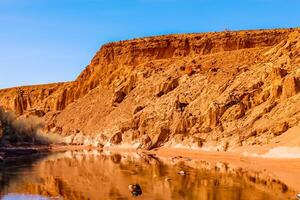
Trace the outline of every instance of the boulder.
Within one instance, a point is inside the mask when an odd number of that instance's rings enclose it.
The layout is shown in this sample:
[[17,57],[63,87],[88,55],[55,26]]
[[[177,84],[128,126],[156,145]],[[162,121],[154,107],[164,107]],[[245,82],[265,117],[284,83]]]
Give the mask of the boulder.
[[271,132],[276,136],[278,136],[285,132],[289,129],[289,126],[287,122],[280,122],[282,123],[277,123],[271,127]]
[[280,98],[280,97],[282,93],[282,85],[275,85],[271,88],[271,92],[270,96],[273,98]]
[[300,90],[300,79],[299,77],[289,76],[285,78],[283,82],[283,98],[288,98],[297,94]]
[[169,77],[165,82],[160,85],[159,84],[157,95],[155,96],[160,97],[170,92],[175,89],[179,85],[178,78],[173,78]]
[[233,121],[240,118],[244,116],[245,114],[246,109],[243,103],[238,103],[240,104],[236,104],[230,107],[226,110],[222,116],[222,119],[226,121]]
[[114,134],[113,135],[110,139],[110,141],[109,139],[110,143],[116,145],[121,143],[122,141],[122,132],[118,132]]
[[155,133],[154,137],[151,139],[152,143],[151,147],[149,148],[151,149],[159,147],[163,145],[169,138],[171,132],[169,128],[164,127],[160,127],[158,133]]
[[140,146],[139,148],[147,150],[150,150],[152,146],[152,141],[150,137],[146,134],[142,136],[141,137],[139,141],[140,142]]
[[287,70],[284,69],[279,67],[273,67],[271,71],[271,76],[272,80],[280,79],[286,76],[287,74]]
[[118,104],[122,102],[125,98],[127,94],[122,90],[119,90],[115,92],[114,95],[113,100],[113,104],[117,103]]

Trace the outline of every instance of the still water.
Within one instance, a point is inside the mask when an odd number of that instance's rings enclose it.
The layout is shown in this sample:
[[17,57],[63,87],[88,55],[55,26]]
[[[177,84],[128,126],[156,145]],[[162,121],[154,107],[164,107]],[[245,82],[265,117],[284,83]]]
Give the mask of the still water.
[[[6,200],[17,199],[15,200],[81,199],[104,200],[108,199],[117,200],[137,199],[166,200],[170,199],[181,200],[187,199],[192,200],[260,200],[295,199],[295,192],[290,190],[284,183],[260,172],[250,172],[230,165],[230,164],[217,162],[213,164],[205,161],[195,161],[190,159],[180,158],[158,158],[154,156],[132,153],[126,153],[122,154],[99,151],[69,151],[69,152],[41,155],[29,156],[15,160],[7,161],[0,166],[0,175],[1,199]],[[142,191],[142,195],[138,196],[133,196],[127,187],[131,184],[140,184]]]

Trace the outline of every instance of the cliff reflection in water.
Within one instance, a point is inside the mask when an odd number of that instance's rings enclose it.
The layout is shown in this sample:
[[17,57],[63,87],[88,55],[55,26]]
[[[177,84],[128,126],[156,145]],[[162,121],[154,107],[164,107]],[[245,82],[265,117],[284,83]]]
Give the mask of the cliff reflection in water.
[[[49,197],[61,197],[64,199],[156,199],[198,199],[202,200],[221,199],[237,200],[248,199],[258,200],[293,199],[295,193],[289,190],[285,184],[268,176],[258,172],[250,172],[222,163],[213,164],[203,161],[193,161],[188,159],[178,158],[169,159],[165,158],[158,158],[141,154],[112,154],[108,152],[91,151],[87,152],[77,151],[71,151],[69,152],[52,154],[41,158],[41,156],[28,158],[19,162],[15,162],[5,163],[1,168],[1,194],[24,194],[39,195]],[[128,184],[139,183],[144,193],[138,197],[133,197],[128,190]],[[188,173],[184,176],[177,173],[182,170]]]

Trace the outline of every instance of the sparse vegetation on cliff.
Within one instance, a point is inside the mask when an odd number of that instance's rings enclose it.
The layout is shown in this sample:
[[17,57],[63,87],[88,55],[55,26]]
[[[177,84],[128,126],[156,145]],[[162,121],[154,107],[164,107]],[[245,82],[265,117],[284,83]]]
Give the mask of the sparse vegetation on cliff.
[[50,141],[39,132],[43,125],[42,120],[37,117],[19,117],[13,113],[11,112],[4,111],[3,108],[0,108],[0,134],[1,132],[0,139],[1,141],[0,146],[7,146],[19,144],[49,144]]

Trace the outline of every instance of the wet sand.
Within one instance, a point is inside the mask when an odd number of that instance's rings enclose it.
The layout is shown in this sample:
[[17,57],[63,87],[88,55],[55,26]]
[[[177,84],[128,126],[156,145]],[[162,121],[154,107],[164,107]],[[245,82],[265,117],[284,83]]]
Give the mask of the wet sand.
[[234,165],[237,167],[240,167],[247,170],[261,171],[266,173],[273,177],[277,178],[285,183],[290,187],[297,191],[300,191],[300,179],[299,175],[300,171],[300,159],[269,158],[251,157],[246,157],[239,153],[225,152],[207,152],[196,150],[185,149],[163,148],[158,149],[150,151],[147,153],[154,154],[157,156],[171,158],[180,156],[184,158],[188,158],[194,160],[202,160],[212,162],[222,162]]

